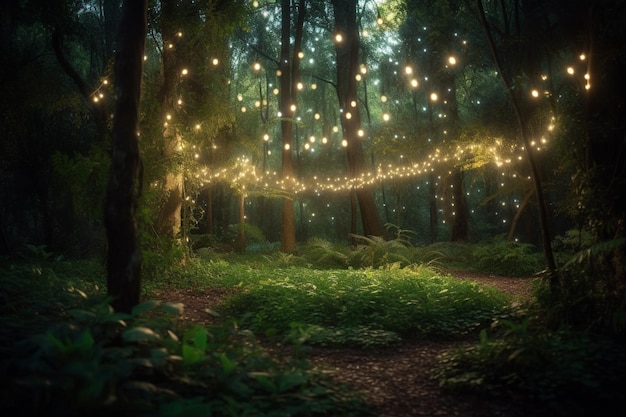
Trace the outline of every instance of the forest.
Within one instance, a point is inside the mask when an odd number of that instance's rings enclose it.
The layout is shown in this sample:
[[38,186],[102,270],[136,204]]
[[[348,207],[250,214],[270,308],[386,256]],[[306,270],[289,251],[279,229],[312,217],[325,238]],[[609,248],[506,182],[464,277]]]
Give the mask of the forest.
[[8,0],[0,3],[0,112],[3,116],[0,143],[0,405],[3,415],[262,416],[622,416],[626,389],[626,64],[626,4],[620,0]]

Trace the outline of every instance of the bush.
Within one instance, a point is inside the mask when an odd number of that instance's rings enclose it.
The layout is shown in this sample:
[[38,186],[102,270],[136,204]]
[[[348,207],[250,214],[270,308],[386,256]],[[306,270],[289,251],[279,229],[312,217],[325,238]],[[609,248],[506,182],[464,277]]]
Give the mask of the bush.
[[479,272],[505,276],[531,276],[537,273],[543,269],[543,256],[533,245],[529,244],[506,240],[503,238],[496,238],[496,239],[475,245],[474,249],[471,254],[472,258],[471,269]]
[[590,415],[614,415],[602,413],[621,408],[621,399],[626,388],[626,352],[622,346],[606,338],[567,331],[548,332],[544,329],[530,326],[530,321],[504,322],[505,332],[494,338],[489,338],[486,331],[481,332],[479,345],[449,353],[443,356],[435,376],[446,390],[478,393],[495,397],[506,396],[510,398],[512,394],[536,414],[543,408],[545,415],[581,416]]

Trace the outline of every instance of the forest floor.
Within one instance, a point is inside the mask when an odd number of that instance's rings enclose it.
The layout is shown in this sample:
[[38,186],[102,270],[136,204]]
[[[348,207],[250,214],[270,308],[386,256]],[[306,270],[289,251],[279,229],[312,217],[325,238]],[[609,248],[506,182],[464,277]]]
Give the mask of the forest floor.
[[[315,367],[331,375],[336,381],[348,384],[363,395],[368,405],[375,409],[378,417],[439,416],[480,417],[516,417],[540,415],[539,410],[529,411],[524,403],[514,398],[482,398],[475,395],[446,393],[440,389],[432,374],[438,363],[440,355],[452,349],[476,344],[478,336],[474,335],[465,340],[446,341],[436,340],[415,340],[395,346],[376,349],[312,348],[307,357]],[[200,324],[215,323],[218,319],[207,312],[227,296],[228,292],[213,289],[209,291],[179,290],[166,294],[169,301],[182,302],[185,306],[183,320]],[[532,278],[515,278],[484,275],[462,271],[455,271],[450,274],[455,278],[472,280],[482,284],[496,287],[518,299],[529,299],[532,295]]]

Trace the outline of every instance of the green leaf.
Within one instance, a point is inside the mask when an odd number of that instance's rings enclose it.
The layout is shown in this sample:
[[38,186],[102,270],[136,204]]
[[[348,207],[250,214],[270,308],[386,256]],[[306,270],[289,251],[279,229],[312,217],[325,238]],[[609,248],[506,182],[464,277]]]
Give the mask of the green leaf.
[[151,329],[146,327],[133,327],[123,332],[122,335],[123,340],[129,342],[134,342],[155,341],[160,339],[160,336]]
[[166,302],[159,307],[159,310],[164,312],[167,314],[174,316],[180,316],[183,314],[184,308],[184,303]]
[[161,302],[157,300],[148,300],[137,305],[132,309],[131,314],[133,316],[138,316],[144,313],[153,309],[157,306],[160,305]]

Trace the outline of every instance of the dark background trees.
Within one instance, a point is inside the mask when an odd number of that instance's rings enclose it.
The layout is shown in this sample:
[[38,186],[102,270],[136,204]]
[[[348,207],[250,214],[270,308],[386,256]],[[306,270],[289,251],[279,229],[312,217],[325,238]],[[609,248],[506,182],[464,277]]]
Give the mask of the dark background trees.
[[[587,10],[583,3],[513,1],[485,3],[485,20],[501,58],[502,70],[496,67],[483,32],[476,1],[438,1],[427,6],[421,1],[351,2],[229,2],[210,0],[199,2],[157,2],[150,5],[140,129],[145,162],[144,193],[138,212],[143,245],[163,255],[176,252],[178,258],[201,240],[226,249],[258,243],[268,246],[286,236],[285,251],[315,235],[348,243],[349,234],[385,236],[385,222],[415,232],[412,243],[423,244],[441,240],[476,241],[500,235],[541,246],[570,229],[587,230],[601,242],[621,236],[624,133],[621,72],[624,66],[621,23],[624,11],[619,2],[606,0]],[[8,2],[2,6],[2,49],[4,56],[1,105],[5,122],[2,134],[2,250],[7,253],[30,241],[77,257],[103,253],[105,242],[101,210],[105,189],[113,105],[113,31],[121,15],[120,2]],[[527,139],[537,163],[537,172],[531,174],[509,92],[522,104]],[[547,238],[541,238],[531,177],[544,184]],[[290,67],[283,66],[279,33],[284,26],[282,47],[288,39]],[[282,172],[286,143],[293,159],[287,173]],[[293,215],[282,221],[283,198]],[[286,141],[279,130],[288,124],[292,132]],[[235,238],[242,229],[247,232],[242,245]],[[508,91],[498,78],[506,72]],[[297,106],[294,114],[287,114],[286,104]]]

